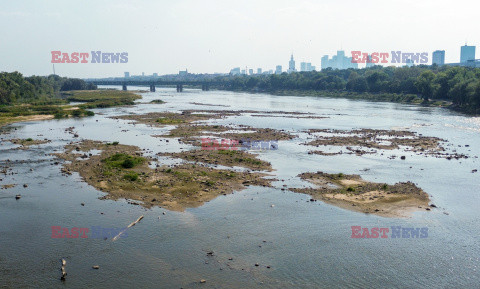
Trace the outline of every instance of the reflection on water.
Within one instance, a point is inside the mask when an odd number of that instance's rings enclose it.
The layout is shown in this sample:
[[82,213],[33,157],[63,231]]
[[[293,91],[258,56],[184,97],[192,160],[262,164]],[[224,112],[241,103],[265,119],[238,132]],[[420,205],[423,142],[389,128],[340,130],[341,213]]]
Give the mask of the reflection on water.
[[[46,138],[53,141],[21,151],[3,140],[0,144],[0,171],[8,167],[7,174],[0,174],[0,184],[18,184],[14,188],[0,190],[0,286],[7,288],[27,287],[40,288],[68,287],[121,288],[195,288],[201,286],[211,288],[454,288],[473,288],[478,286],[480,249],[478,234],[480,195],[480,180],[472,169],[479,169],[480,143],[480,118],[465,117],[447,110],[406,105],[310,97],[284,96],[191,90],[178,94],[172,89],[159,89],[154,93],[146,93],[137,106],[97,110],[96,117],[14,124],[4,130],[3,138]],[[119,201],[99,200],[102,194],[80,180],[77,174],[67,177],[60,174],[61,165],[50,153],[61,150],[65,144],[76,139],[64,129],[73,126],[81,138],[141,146],[152,156],[161,151],[173,152],[191,147],[174,141],[166,142],[151,136],[167,133],[169,128],[156,128],[109,118],[116,115],[162,111],[179,111],[185,109],[289,111],[308,112],[327,117],[322,119],[302,119],[245,115],[210,121],[217,124],[245,125],[283,129],[299,135],[297,139],[279,142],[278,149],[259,152],[261,158],[273,163],[276,188],[251,187],[227,196],[221,196],[199,208],[189,209],[185,212],[172,212],[159,208],[148,210]],[[319,202],[307,202],[308,196],[280,190],[284,185],[293,186],[305,185],[296,175],[303,172],[319,170],[329,173],[355,173],[370,181],[393,183],[410,180],[424,189],[439,208],[429,212],[419,212],[409,219],[390,219],[348,211]],[[469,159],[454,161],[408,154],[405,161],[387,159],[392,152],[365,156],[346,155],[328,156],[308,155],[306,146],[301,145],[308,136],[300,131],[311,128],[348,130],[353,128],[404,129],[449,140],[447,150],[470,155]],[[128,237],[115,241],[96,239],[51,239],[51,226],[74,227],[125,227],[141,215],[146,217],[128,231]],[[429,236],[425,239],[351,239],[351,226],[374,227],[390,227],[397,225],[411,227],[429,227]],[[67,280],[62,284],[60,279],[60,258],[67,259]],[[166,104],[149,104],[152,99],[163,99]],[[100,270],[93,270],[92,265],[100,265]],[[19,201],[13,197],[17,194],[23,195]],[[170,161],[160,157],[159,163]],[[204,103],[216,106],[197,105]]]

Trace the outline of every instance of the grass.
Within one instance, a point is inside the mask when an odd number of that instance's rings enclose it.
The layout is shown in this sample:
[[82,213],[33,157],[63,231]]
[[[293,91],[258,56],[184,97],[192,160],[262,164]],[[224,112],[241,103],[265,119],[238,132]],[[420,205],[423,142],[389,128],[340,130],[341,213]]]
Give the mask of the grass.
[[180,124],[185,122],[185,121],[181,119],[177,119],[165,117],[164,118],[160,118],[156,120],[157,123],[162,124]]
[[19,121],[18,117],[27,117],[39,115],[53,115],[55,119],[59,119],[66,118],[70,116],[77,117],[92,116],[96,113],[81,108],[77,109],[71,106],[65,105],[66,101],[53,100],[50,102],[44,101],[40,102],[36,101],[31,103],[20,103],[9,105],[0,105],[0,126],[2,125],[11,123]]
[[[255,158],[243,157],[234,157],[234,158],[234,162],[251,164],[253,165],[260,166],[264,163],[260,160],[254,159]],[[218,154],[226,155],[231,156],[235,156],[243,154],[239,151],[235,150],[217,150]]]
[[143,164],[146,160],[142,157],[137,157],[131,156],[127,154],[122,153],[118,153],[103,160],[102,160],[108,168],[123,168],[127,169],[129,168],[133,168],[138,165]]
[[131,181],[137,181],[139,176],[138,175],[137,173],[133,172],[129,172],[127,173],[122,177],[126,180]]
[[78,106],[84,109],[105,108],[114,106],[125,105],[133,105],[135,100],[142,97],[132,92],[127,91],[111,90],[87,90],[85,91],[74,91],[63,93],[64,97],[65,95],[69,101],[83,102],[84,104]]

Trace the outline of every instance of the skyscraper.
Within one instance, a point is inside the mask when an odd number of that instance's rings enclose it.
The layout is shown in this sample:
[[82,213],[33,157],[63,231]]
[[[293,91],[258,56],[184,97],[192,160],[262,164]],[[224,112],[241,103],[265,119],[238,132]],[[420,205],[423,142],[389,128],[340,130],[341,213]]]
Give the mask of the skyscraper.
[[262,68],[257,68],[257,74],[262,74]]
[[303,62],[301,62],[300,65],[300,70],[301,72],[306,71],[307,71],[307,63]]
[[230,74],[233,75],[237,75],[241,73],[240,68],[241,67],[238,67],[231,69]]
[[445,63],[445,50],[437,50],[432,53],[432,65],[435,64],[440,65],[444,65]]
[[289,73],[297,71],[296,70],[295,65],[295,61],[293,57],[293,53],[291,56],[291,58],[289,62],[289,67],[288,71]]
[[329,59],[328,55],[323,56],[321,60],[321,65],[322,69],[324,69],[330,67],[333,69],[339,69],[358,68],[358,64],[356,63],[352,63],[352,59],[351,57],[347,57],[345,56],[345,52],[341,50],[337,51],[337,55],[332,56],[332,57],[333,58]]
[[465,43],[465,45],[461,47],[461,50],[460,63],[465,63],[469,61],[473,61],[475,58],[475,46],[467,46]]
[[282,66],[281,65],[277,65],[276,67],[275,74],[281,74],[282,72]]

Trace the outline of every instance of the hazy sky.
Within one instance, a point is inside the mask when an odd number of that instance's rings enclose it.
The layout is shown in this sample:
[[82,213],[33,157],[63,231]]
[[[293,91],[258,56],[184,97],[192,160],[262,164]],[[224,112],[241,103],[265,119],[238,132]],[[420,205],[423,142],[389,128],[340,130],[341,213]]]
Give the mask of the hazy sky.
[[56,73],[62,76],[88,77],[122,76],[125,70],[132,74],[175,73],[186,68],[193,73],[228,72],[232,67],[273,69],[279,64],[286,69],[290,55],[293,51],[298,70],[301,61],[307,61],[319,67],[322,55],[335,53],[342,48],[349,56],[352,49],[368,52],[389,52],[393,50],[408,52],[428,52],[430,62],[432,50],[446,50],[446,62],[459,62],[460,48],[467,40],[470,45],[480,45],[480,2],[475,0],[444,1],[440,0],[320,0],[316,1],[258,0],[218,0],[178,0],[164,1],[142,0],[133,1],[119,0],[42,1],[26,0],[0,0],[0,71],[18,71],[26,75],[46,75],[52,73],[51,50],[66,52],[87,52],[99,50],[103,52],[128,52],[128,64],[55,64]]

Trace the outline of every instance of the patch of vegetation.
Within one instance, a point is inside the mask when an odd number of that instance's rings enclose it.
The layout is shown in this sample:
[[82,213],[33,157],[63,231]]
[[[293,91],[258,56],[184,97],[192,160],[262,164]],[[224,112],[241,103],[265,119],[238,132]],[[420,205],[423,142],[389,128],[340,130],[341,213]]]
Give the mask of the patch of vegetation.
[[83,102],[85,103],[78,106],[83,109],[102,108],[106,108],[114,106],[127,105],[133,105],[135,100],[142,97],[132,92],[127,91],[111,90],[94,90],[90,91],[73,91],[63,94],[70,101]]
[[142,157],[137,157],[122,153],[117,153],[112,156],[105,159],[103,161],[107,167],[114,168],[132,168],[145,162],[145,159]]
[[165,101],[158,99],[154,99],[156,100],[152,100],[150,103],[158,104],[162,104],[166,102]]
[[87,110],[84,112],[84,116],[93,116],[96,114],[92,111]]
[[258,166],[262,165],[262,161],[256,159],[250,158],[238,158],[238,157],[233,160],[236,162],[241,163],[245,162],[245,163],[254,165]]
[[160,118],[155,121],[156,123],[163,124],[179,124],[184,123],[184,120],[180,119],[177,119],[165,117],[164,118]]
[[60,119],[68,117],[68,113],[67,115],[66,113],[62,111],[63,112],[58,112],[54,114],[54,118],[56,119]]
[[60,91],[91,89],[90,90],[96,89],[95,85],[86,82],[80,79],[65,78],[60,77],[57,75],[51,75],[46,77],[40,76],[36,76],[24,77],[20,72],[0,72],[0,105],[15,105],[28,103],[34,106],[53,105],[63,104],[67,102],[60,98]]
[[139,177],[139,175],[137,173],[133,172],[129,172],[123,176],[124,179],[130,181],[137,181]]

